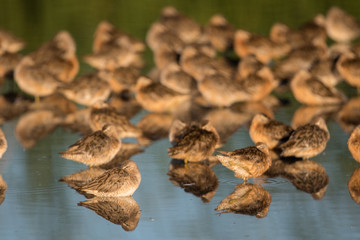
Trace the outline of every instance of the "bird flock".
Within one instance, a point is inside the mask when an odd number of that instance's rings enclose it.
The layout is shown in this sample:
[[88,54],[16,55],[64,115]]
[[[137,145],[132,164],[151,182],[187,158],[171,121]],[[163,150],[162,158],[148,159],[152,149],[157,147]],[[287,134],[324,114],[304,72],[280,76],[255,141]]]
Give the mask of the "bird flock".
[[[248,183],[249,178],[281,176],[290,180],[298,189],[312,194],[314,199],[322,199],[330,179],[321,165],[309,159],[323,152],[331,136],[325,121],[334,117],[344,130],[351,133],[348,142],[348,148],[354,159],[360,163],[360,97],[349,99],[337,86],[341,81],[360,92],[360,44],[355,41],[360,35],[360,25],[355,17],[336,6],[330,8],[325,15],[319,14],[295,30],[282,23],[276,23],[271,27],[269,36],[264,36],[241,29],[237,29],[221,14],[213,15],[205,26],[201,25],[172,6],[163,8],[158,19],[150,25],[144,41],[135,38],[123,32],[107,21],[100,22],[95,30],[92,52],[82,58],[95,70],[78,76],[80,65],[76,53],[76,43],[68,31],[59,31],[53,38],[25,56],[18,52],[25,47],[25,41],[4,30],[0,30],[0,80],[10,79],[19,91],[4,94],[0,99],[0,118],[2,123],[19,116],[15,131],[17,138],[25,148],[32,148],[37,141],[51,133],[56,127],[61,126],[81,134],[82,138],[60,153],[61,157],[88,165],[88,169],[63,177],[59,179],[90,199],[78,204],[91,209],[127,230],[134,230],[140,217],[140,209],[131,197],[140,185],[141,176],[136,162],[128,159],[133,155],[143,151],[154,141],[168,136],[171,146],[167,153],[172,159],[168,175],[173,183],[200,197],[206,202],[210,201],[219,185],[211,167],[219,163],[234,172],[235,177],[243,179],[243,183],[236,186],[235,191],[223,200],[215,209],[221,213],[232,212],[252,215],[261,218],[266,216],[271,202],[271,195],[259,185]],[[286,103],[274,95],[291,92],[298,102],[302,104],[293,117],[291,126],[274,119],[274,111]],[[254,145],[230,151],[216,150],[226,145],[226,139],[242,126],[247,126]],[[354,200],[360,204],[360,174],[354,173],[349,183],[349,191]],[[147,46],[153,53],[155,67],[145,75],[142,70],[145,65],[143,55]],[[104,207],[116,205],[130,206],[116,213],[114,217]],[[0,130],[0,157],[7,150],[7,144],[4,133]],[[148,113],[135,125],[129,120],[143,109]],[[137,143],[127,143],[123,138],[136,138]],[[6,183],[0,177],[0,189],[6,189]],[[129,215],[125,220],[118,220],[122,215]]]

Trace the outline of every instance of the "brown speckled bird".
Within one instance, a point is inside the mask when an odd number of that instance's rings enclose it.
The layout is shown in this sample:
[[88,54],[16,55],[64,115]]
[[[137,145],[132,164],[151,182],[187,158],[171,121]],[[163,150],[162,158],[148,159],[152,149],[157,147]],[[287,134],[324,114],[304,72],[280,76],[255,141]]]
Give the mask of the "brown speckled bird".
[[263,114],[256,114],[252,120],[249,130],[250,136],[254,143],[257,142],[263,142],[267,144],[270,149],[277,147],[281,143],[287,140],[293,130],[291,127],[283,123],[270,118]]
[[334,40],[338,42],[349,42],[359,36],[360,32],[360,25],[354,17],[343,10],[336,6],[332,6],[328,11],[326,15],[326,31],[329,37]]
[[6,137],[5,139],[5,135],[2,129],[0,127],[0,158],[2,158],[3,154],[6,152],[8,147]]
[[97,131],[102,129],[105,125],[110,124],[115,126],[118,132],[119,138],[132,137],[137,137],[141,136],[141,130],[129,121],[127,117],[119,113],[112,107],[108,104],[104,102],[96,102],[91,108],[89,123],[90,126],[93,131]]
[[6,183],[0,173],[0,205],[2,204],[5,198],[5,196],[7,189],[7,183]]
[[355,53],[351,51],[347,51],[340,56],[336,64],[336,67],[339,73],[344,80],[350,85],[357,88],[359,94],[360,92],[360,58]]
[[300,70],[294,77],[291,81],[290,85],[292,93],[293,93],[295,98],[300,102],[304,104],[311,105],[341,104],[345,102],[348,98],[341,91],[336,89],[335,87],[331,87],[326,85],[315,76],[305,70]]
[[[72,82],[62,86],[59,90],[64,95],[69,99],[74,101],[77,103],[87,106],[91,106],[99,101],[106,101],[110,95],[111,91],[109,84],[105,80],[107,73],[103,72],[94,72],[79,76]],[[102,75],[106,73],[106,76]]]
[[142,107],[149,111],[156,112],[171,112],[175,110],[177,106],[189,100],[191,96],[186,94],[182,94],[175,91],[162,85],[161,83],[155,82],[150,79],[146,77],[140,77],[137,82],[136,87],[136,98],[138,102],[142,105]]
[[358,125],[351,133],[347,143],[349,151],[350,151],[354,159],[358,162],[360,162],[360,125]]
[[250,146],[245,148],[239,149],[232,151],[217,151],[225,155],[216,155],[220,162],[226,167],[233,171],[234,171],[235,177],[242,178],[246,182],[248,178],[258,177],[264,173],[271,165],[271,158],[269,153],[269,149],[266,143],[258,142],[254,146]]
[[215,148],[219,141],[219,137],[217,132],[210,122],[184,124],[179,120],[175,120],[170,130],[169,136],[170,142],[173,142],[173,147],[169,148],[168,155],[175,159],[183,159],[185,163],[190,162],[198,162],[203,160],[211,156],[215,149]]
[[112,125],[105,125],[102,130],[97,131],[79,140],[68,148],[65,152],[60,153],[62,157],[68,159],[86,164],[91,166],[95,166],[103,164],[111,161],[113,157],[117,154],[121,146],[121,142],[118,135],[116,127]]
[[281,149],[281,156],[286,157],[292,156],[305,159],[310,158],[317,155],[322,152],[325,148],[330,136],[329,132],[324,119],[320,117],[312,122],[302,126],[294,130],[289,139],[278,147]]

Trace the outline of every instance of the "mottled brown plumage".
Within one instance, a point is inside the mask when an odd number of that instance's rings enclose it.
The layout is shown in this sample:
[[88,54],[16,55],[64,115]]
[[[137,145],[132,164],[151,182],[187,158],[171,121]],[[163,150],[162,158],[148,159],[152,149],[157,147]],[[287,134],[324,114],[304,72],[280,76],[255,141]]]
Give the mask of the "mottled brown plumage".
[[79,76],[72,82],[62,86],[59,90],[64,95],[69,99],[74,101],[77,103],[87,106],[91,106],[97,102],[102,101],[106,101],[110,95],[111,91],[109,84],[104,80],[106,78],[99,72],[94,72]]
[[176,63],[169,63],[161,72],[160,78],[160,82],[165,86],[177,92],[184,94],[189,94],[195,92],[197,89],[196,85],[196,81],[188,74],[182,70],[180,66]]
[[301,126],[295,130],[290,136],[289,140],[279,146],[282,151],[280,155],[285,157],[292,156],[300,158],[310,158],[319,154],[324,150],[329,139],[330,135],[325,122],[323,118],[317,118],[311,123]]
[[121,146],[121,141],[119,140],[119,136],[116,129],[113,125],[105,125],[102,130],[97,131],[79,140],[68,148],[65,152],[60,153],[62,157],[75,161],[77,161],[91,166],[95,166],[103,164],[109,162],[116,155],[119,150]]
[[141,211],[139,206],[137,202],[131,197],[95,197],[79,203],[78,202],[78,206],[82,206],[87,208],[93,211],[100,216],[113,223],[121,226],[126,231],[133,231],[137,226],[141,215]]
[[0,173],[0,205],[2,204],[5,198],[5,196],[7,189],[7,184],[1,175]]
[[87,63],[94,67],[98,69],[104,69],[112,71],[120,67],[142,67],[143,65],[142,55],[141,55],[145,48],[144,43],[137,39],[119,30],[113,25],[109,22],[103,21],[99,23],[95,32],[93,46],[93,53],[85,56],[84,59]]
[[299,161],[295,161],[294,163],[285,163],[284,170],[281,176],[286,178],[290,180],[293,185],[298,189],[307,193],[310,193],[315,200],[319,200],[322,199],[326,191],[327,187],[329,183],[329,178],[324,167],[320,164],[310,160],[303,160]]
[[294,77],[291,81],[290,86],[295,98],[300,102],[304,104],[311,105],[341,104],[345,102],[348,98],[341,91],[336,89],[335,87],[331,87],[326,85],[314,76],[305,70],[300,70]]
[[5,135],[2,129],[0,127],[0,157],[1,159],[3,155],[7,150],[8,146],[7,141],[5,137]]
[[263,114],[256,114],[252,120],[249,130],[250,136],[254,143],[259,142],[263,142],[267,144],[270,149],[277,147],[281,143],[287,140],[293,130],[290,126],[276,120],[270,118]]
[[357,125],[360,125],[360,97],[353,97],[341,107],[341,109],[337,114],[337,120],[342,128],[347,132],[351,132]]
[[219,14],[214,14],[210,19],[208,25],[205,26],[205,33],[209,38],[210,42],[217,50],[221,51],[225,51],[231,48],[233,44],[234,39],[235,29],[226,19],[223,15]]
[[220,214],[224,213],[228,213],[232,212],[238,214],[243,214],[252,216],[256,216],[258,218],[262,218],[266,217],[271,203],[271,196],[269,192],[264,189],[259,185],[255,185],[250,183],[242,183],[244,184],[239,184],[235,187],[235,191],[231,193],[231,194],[221,201],[219,205],[214,209],[221,212]]
[[360,25],[355,18],[355,17],[349,14],[337,6],[332,6],[328,11],[326,15],[326,31],[329,37],[334,40],[338,42],[349,42],[359,36],[360,32]]
[[112,107],[108,104],[104,102],[97,102],[92,106],[90,114],[89,123],[90,126],[93,131],[97,131],[102,129],[106,124],[110,124],[116,127],[118,134],[120,138],[131,137],[137,137],[141,136],[141,130],[133,124],[130,121],[127,117],[119,113]]
[[226,167],[233,171],[235,176],[236,177],[244,179],[246,182],[248,178],[258,177],[263,174],[271,165],[271,158],[269,154],[269,149],[266,143],[258,142],[254,146],[250,146],[245,148],[239,149],[232,151],[217,151],[225,155],[216,155],[221,163]]
[[157,82],[154,82],[148,78],[144,77],[140,77],[137,82],[136,89],[136,98],[138,102],[142,105],[142,107],[149,111],[156,112],[171,112],[175,110],[177,106],[189,100],[191,95],[182,94],[168,88]]
[[0,29],[0,54],[4,54],[2,53],[7,52],[14,53],[20,51],[25,45],[25,41],[16,36],[12,33],[3,29]]
[[260,62],[267,64],[271,59],[275,59],[283,56],[289,52],[290,47],[286,45],[274,42],[267,37],[261,36],[239,29],[235,32],[234,43],[234,49],[236,54],[241,58],[251,54],[254,54]]
[[358,162],[360,162],[360,125],[358,125],[351,133],[350,135],[347,143],[349,151],[350,151],[354,159]]
[[103,174],[103,173],[107,170],[99,167],[91,167],[93,168],[88,168],[79,172],[78,172],[64,176],[59,179],[59,181],[67,183],[71,188],[77,189],[80,187],[85,185],[95,178]]
[[219,185],[218,180],[214,172],[207,164],[201,163],[189,163],[185,166],[184,162],[179,162],[173,159],[171,162],[167,175],[169,175],[169,180],[176,185],[184,189],[185,192],[189,192],[202,199],[203,202],[210,202],[214,195]]
[[[209,122],[204,123],[197,123],[185,124],[180,128],[176,131],[170,130],[169,139],[173,143],[173,147],[169,148],[168,155],[175,159],[184,159],[186,164],[187,161],[192,162],[196,162],[201,161],[212,155],[218,142],[219,142],[219,137],[216,131]],[[181,122],[180,120],[176,120],[176,122]]]
[[108,170],[101,175],[93,179],[86,184],[78,188],[79,191],[89,194],[101,197],[120,197],[131,196],[136,190],[138,188],[141,181],[141,176],[137,165],[134,161],[130,160],[126,160],[120,167],[116,167]]
[[360,168],[357,168],[353,173],[348,182],[348,190],[352,199],[358,204],[360,204]]
[[351,51],[347,51],[340,56],[336,64],[336,68],[341,76],[348,84],[359,89],[360,89],[360,59],[358,55]]

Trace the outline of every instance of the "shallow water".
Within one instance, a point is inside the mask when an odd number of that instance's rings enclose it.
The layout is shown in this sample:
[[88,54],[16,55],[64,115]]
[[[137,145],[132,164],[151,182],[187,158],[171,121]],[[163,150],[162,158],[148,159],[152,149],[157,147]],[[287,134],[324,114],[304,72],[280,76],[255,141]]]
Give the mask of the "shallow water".
[[[360,207],[350,196],[347,184],[354,171],[360,167],[351,156],[346,146],[348,135],[333,118],[327,121],[331,137],[324,152],[311,159],[324,167],[330,180],[325,196],[320,200],[314,200],[311,195],[297,189],[289,180],[280,177],[251,179],[250,182],[259,184],[270,193],[272,199],[267,216],[261,219],[248,215],[228,213],[220,215],[214,209],[223,199],[234,191],[234,187],[243,181],[234,177],[232,172],[220,165],[212,167],[219,184],[213,197],[210,202],[205,203],[198,197],[173,184],[169,179],[168,173],[171,160],[166,153],[170,143],[166,138],[153,143],[143,152],[130,158],[138,163],[142,178],[141,185],[133,196],[141,210],[141,217],[135,230],[130,232],[98,215],[93,211],[77,205],[86,198],[58,180],[62,177],[86,169],[84,165],[61,158],[58,153],[64,150],[81,136],[58,127],[52,134],[37,142],[35,146],[29,149],[24,149],[14,135],[17,119],[9,122],[4,123],[3,127],[9,148],[0,161],[0,172],[8,186],[4,201],[0,206],[0,239],[124,239],[299,239],[360,239]],[[150,23],[155,20],[163,6],[172,4],[201,23],[205,23],[213,13],[221,12],[238,28],[243,27],[249,30],[266,34],[273,22],[282,21],[295,28],[319,12],[325,13],[331,4],[338,4],[348,11],[360,17],[360,4],[355,1],[338,2],[332,1],[304,1],[295,5],[286,5],[279,1],[265,1],[258,5],[251,2],[227,1],[225,5],[220,1],[199,1],[191,4],[180,1],[128,1],[105,1],[100,3],[96,1],[78,1],[73,5],[72,1],[61,0],[54,5],[48,1],[34,1],[32,6],[21,1],[3,0],[0,12],[0,26],[29,41],[24,53],[32,51],[41,43],[49,39],[57,30],[68,29],[74,36],[78,44],[78,55],[82,56],[90,51],[93,31],[100,20],[107,19],[115,23],[121,29],[143,40]],[[242,126],[229,138],[222,149],[231,150],[252,145],[246,126]],[[290,100],[290,104],[281,108],[275,112],[275,118],[290,125],[294,112],[301,106],[290,96],[284,96]],[[147,113],[143,110],[131,120],[136,123]],[[354,90],[342,85],[348,96],[354,96]],[[91,69],[83,63],[81,72],[85,72]],[[147,53],[147,61],[151,63],[151,54]]]

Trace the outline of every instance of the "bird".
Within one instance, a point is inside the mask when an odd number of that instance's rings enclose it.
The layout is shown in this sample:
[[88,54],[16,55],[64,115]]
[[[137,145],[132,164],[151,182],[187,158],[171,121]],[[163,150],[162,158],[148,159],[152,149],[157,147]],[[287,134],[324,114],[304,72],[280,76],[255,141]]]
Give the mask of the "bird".
[[285,79],[289,80],[299,71],[304,69],[309,70],[316,62],[327,59],[327,48],[325,47],[308,44],[290,51],[284,60],[279,61],[275,64],[274,73],[275,77],[282,80]]
[[277,43],[283,44],[287,44],[291,46],[291,49],[295,49],[310,44],[314,45],[321,44],[325,44],[327,37],[325,27],[325,18],[322,14],[318,14],[310,21],[305,23],[298,29],[293,29],[289,28],[286,24],[282,23],[276,23],[271,27],[270,34],[270,39]]
[[141,181],[141,175],[138,168],[137,163],[131,160],[127,160],[123,162],[121,166],[109,169],[99,176],[93,179],[84,185],[76,189],[81,192],[99,197],[123,197],[132,196],[139,186]]
[[76,142],[72,145],[65,151],[59,154],[64,158],[83,163],[90,166],[97,166],[111,161],[118,152],[121,146],[121,140],[119,140],[119,136],[116,127],[112,125],[108,124],[103,127],[102,129],[84,137]]
[[241,29],[237,29],[235,33],[234,40],[234,50],[237,55],[242,58],[250,54],[254,54],[261,63],[267,64],[270,60],[279,58],[285,56],[290,50],[290,46],[274,42],[267,37],[266,37],[251,33]]
[[137,39],[119,30],[113,25],[107,21],[101,21],[98,25],[94,35],[93,48],[93,53],[84,56],[84,60],[90,65],[98,69],[108,70],[113,71],[119,67],[143,67],[142,53],[145,49],[144,43]]
[[99,101],[105,101],[109,98],[111,91],[110,87],[108,83],[105,79],[108,77],[108,73],[96,71],[97,72],[88,73],[79,76],[73,81],[69,83],[65,84],[58,88],[58,91],[64,95],[67,98],[79,104],[86,106],[91,106]]
[[130,67],[119,67],[108,73],[109,76],[105,79],[109,84],[112,92],[115,93],[121,94],[125,91],[133,92],[136,84],[137,79],[140,77],[140,70],[137,68],[133,66],[128,66]]
[[315,76],[314,76],[306,70],[300,70],[293,78],[290,83],[290,87],[293,94],[297,101],[304,104],[311,105],[317,105],[340,104],[345,103],[347,99],[346,95],[339,90],[334,87],[328,86],[326,85]]
[[4,133],[2,129],[0,127],[0,158],[2,158],[2,157],[7,150],[8,146],[6,138]]
[[189,44],[197,41],[202,31],[202,27],[194,20],[182,13],[178,11],[175,7],[171,6],[165,6],[161,11],[160,19],[157,21],[164,25],[167,29],[171,29],[185,44]]
[[249,134],[253,142],[263,142],[267,144],[270,149],[274,149],[280,144],[288,139],[293,129],[289,126],[283,123],[276,120],[272,119],[267,116],[263,114],[256,114],[253,118],[249,130]]
[[210,19],[208,24],[206,25],[204,30],[206,34],[209,38],[209,40],[214,47],[219,51],[223,52],[230,49],[232,47],[234,40],[235,30],[234,26],[231,25],[223,15],[219,14],[214,14]]
[[17,52],[24,48],[25,44],[26,45],[25,41],[16,36],[12,33],[3,29],[0,29],[0,54],[2,54],[6,52],[13,53]]
[[257,72],[266,65],[264,65],[264,64],[257,59],[255,55],[251,54],[242,58],[238,65],[236,75],[237,73],[236,78],[240,79],[244,79],[253,74]]
[[168,155],[175,159],[183,159],[185,163],[190,162],[198,162],[203,160],[207,158],[212,155],[214,151],[216,146],[219,142],[220,138],[216,130],[209,121],[200,122],[194,122],[187,124],[177,119],[173,123],[170,129],[169,136],[169,140],[173,143],[173,147],[168,149]]
[[0,205],[2,204],[5,198],[6,190],[7,192],[7,184],[5,180],[3,178],[1,174],[0,175]]
[[165,86],[177,92],[184,94],[190,94],[196,91],[197,90],[197,86],[196,82],[190,75],[183,71],[179,65],[180,64],[174,63],[170,63],[161,71],[160,76],[160,82]]
[[74,40],[68,31],[60,31],[49,41],[40,46],[37,50],[22,58],[16,67],[14,73],[14,77],[21,90],[37,98],[41,96],[46,96],[54,93],[61,84],[71,82],[79,70],[79,63],[76,56],[76,46]]
[[100,101],[92,105],[90,114],[89,123],[90,126],[93,131],[97,131],[102,129],[106,124],[110,124],[116,127],[118,134],[120,138],[131,137],[138,137],[142,135],[142,131],[138,127],[131,123],[127,117],[117,112],[115,108],[111,107],[108,103]]
[[149,78],[142,76],[137,81],[135,93],[136,100],[141,104],[143,108],[149,111],[154,112],[171,112],[177,109],[175,108],[185,102],[190,100],[191,96],[188,94],[182,94],[175,91],[166,87],[160,83],[153,81]]
[[341,77],[350,85],[357,88],[358,93],[360,93],[360,80],[359,73],[360,63],[360,59],[358,55],[354,52],[349,50],[340,55],[339,59],[336,63],[336,68],[338,71]]
[[270,193],[263,188],[259,185],[248,183],[244,183],[236,185],[234,192],[221,201],[215,209],[217,211],[222,211],[220,214],[232,212],[238,214],[243,214],[252,216],[256,216],[258,218],[262,218],[266,217],[272,200]]
[[360,125],[358,125],[351,133],[348,139],[347,145],[350,152],[354,159],[358,162],[360,162]]
[[218,159],[224,166],[235,172],[234,173],[235,177],[242,178],[246,183],[249,178],[252,178],[260,176],[270,167],[272,162],[267,144],[262,142],[256,142],[255,146],[251,146],[240,149],[237,149],[233,151],[216,151],[224,155],[215,155]]
[[330,138],[330,135],[324,119],[320,117],[318,117],[310,123],[301,126],[294,130],[287,141],[279,146],[279,149],[281,149],[281,156],[286,157],[295,156],[293,157],[303,158],[307,159],[315,156],[321,153],[326,147],[327,142]]
[[5,52],[2,54],[0,54],[0,79],[6,76],[6,75],[11,74],[16,67],[19,63],[21,61],[22,55],[18,54],[20,53],[15,53]]
[[145,50],[145,44],[141,41],[135,38],[116,28],[113,24],[108,21],[101,21],[98,25],[95,31],[93,44],[92,49],[94,53],[99,52],[112,46],[113,45],[117,45],[122,47],[126,47],[131,49],[135,52],[141,52]]
[[360,35],[360,25],[355,18],[355,17],[346,12],[338,6],[332,6],[328,11],[326,15],[325,23],[327,35],[332,39],[338,42],[349,42],[351,41]]
[[249,75],[245,78],[236,79],[238,87],[242,92],[241,101],[259,101],[263,99],[270,94],[273,89],[277,87],[278,83],[275,79],[274,75],[270,68],[265,66],[260,69],[252,74]]

